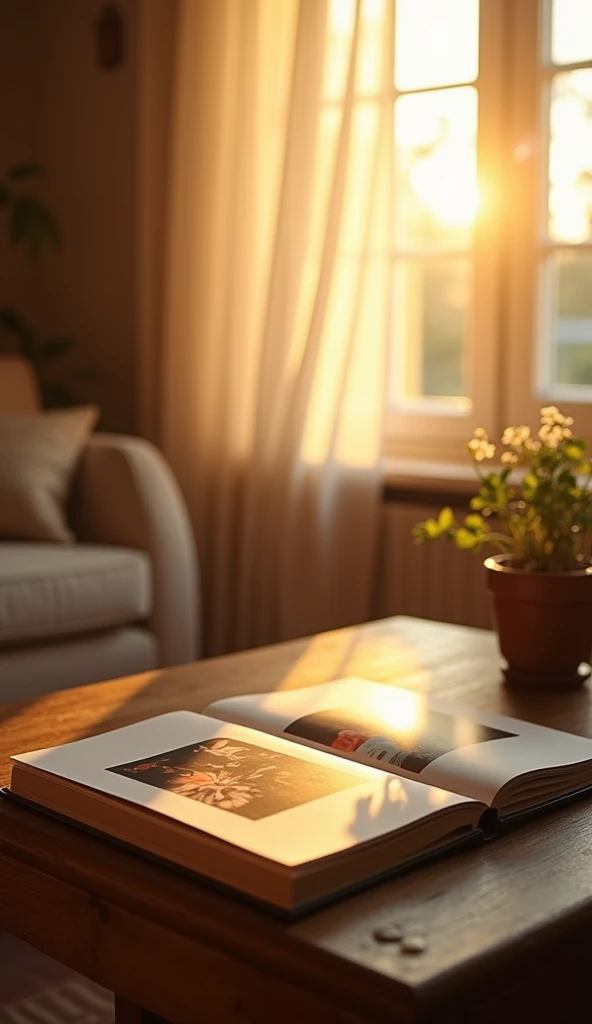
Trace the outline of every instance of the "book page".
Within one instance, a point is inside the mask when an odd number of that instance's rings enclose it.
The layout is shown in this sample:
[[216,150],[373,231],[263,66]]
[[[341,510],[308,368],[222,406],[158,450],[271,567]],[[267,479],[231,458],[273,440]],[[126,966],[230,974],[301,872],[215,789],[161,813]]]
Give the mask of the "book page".
[[273,861],[290,866],[309,863],[414,824],[418,821],[470,800],[405,780],[387,778],[373,767],[353,763],[347,764],[325,753],[300,747],[288,741],[189,712],[174,712],[104,734],[51,749],[20,755],[12,759],[162,814]]
[[579,737],[475,709],[456,706],[412,691],[354,678],[350,678],[307,688],[226,699],[209,706],[208,713],[277,734],[283,734],[300,743],[330,750],[333,754],[363,763],[376,765],[403,778],[416,780],[466,795],[490,805],[494,805],[496,795],[507,782],[524,774],[592,760],[592,741]]

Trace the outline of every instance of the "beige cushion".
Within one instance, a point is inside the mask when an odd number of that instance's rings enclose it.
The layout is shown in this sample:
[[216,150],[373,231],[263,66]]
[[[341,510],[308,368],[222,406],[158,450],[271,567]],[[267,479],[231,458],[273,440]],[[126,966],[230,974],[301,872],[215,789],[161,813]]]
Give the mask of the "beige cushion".
[[98,409],[90,406],[76,409],[33,414],[0,414],[0,537],[36,540],[68,541],[74,538],[67,523],[65,509],[73,474],[80,455],[98,416]]
[[2,542],[0,546],[0,644],[28,641],[50,637],[68,635],[137,622],[147,618],[152,611],[152,587],[150,559],[145,553],[126,548],[82,544],[64,547],[51,545]]

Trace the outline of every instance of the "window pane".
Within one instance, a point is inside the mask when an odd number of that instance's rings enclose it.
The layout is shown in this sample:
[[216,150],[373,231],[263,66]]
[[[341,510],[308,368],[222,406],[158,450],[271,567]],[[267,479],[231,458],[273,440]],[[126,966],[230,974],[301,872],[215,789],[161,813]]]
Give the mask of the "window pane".
[[473,81],[477,77],[478,65],[478,46],[479,0],[396,0],[395,41],[395,85],[398,90],[419,89],[434,86],[457,84]]
[[592,386],[592,253],[584,251],[564,251],[553,254],[547,266],[545,300],[550,320],[550,336],[551,348],[550,355],[551,385]]
[[473,224],[477,206],[476,152],[477,94],[473,87],[458,88],[399,97],[395,104],[395,245],[402,248],[466,249],[471,245]]
[[467,395],[467,360],[469,336],[472,280],[470,261],[456,259],[447,261],[400,260],[395,266],[393,302],[394,322],[394,349],[396,354],[393,370],[393,390],[396,404],[423,397],[451,397]]
[[551,61],[556,64],[568,64],[592,59],[592,0],[553,0],[552,6],[551,29]]
[[558,74],[554,77],[551,90],[549,170],[549,234],[554,240],[573,242],[586,241],[592,237],[592,69],[584,69]]

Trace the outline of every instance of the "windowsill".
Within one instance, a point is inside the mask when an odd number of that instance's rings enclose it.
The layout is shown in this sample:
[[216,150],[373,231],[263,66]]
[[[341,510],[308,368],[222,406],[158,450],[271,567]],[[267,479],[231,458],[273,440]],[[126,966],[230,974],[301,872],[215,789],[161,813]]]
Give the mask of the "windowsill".
[[478,483],[473,466],[465,463],[431,461],[418,459],[409,459],[388,457],[383,460],[384,501],[433,502],[440,503],[444,502],[465,504],[478,490]]

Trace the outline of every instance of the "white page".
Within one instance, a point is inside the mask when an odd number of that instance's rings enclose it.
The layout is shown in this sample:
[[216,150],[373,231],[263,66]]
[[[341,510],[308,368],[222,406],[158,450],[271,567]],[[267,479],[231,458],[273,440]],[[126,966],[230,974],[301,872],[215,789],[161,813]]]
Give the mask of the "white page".
[[[349,678],[306,688],[232,698],[216,702],[206,709],[207,713],[277,734],[286,734],[296,741],[332,749],[333,753],[370,764],[374,763],[399,776],[462,793],[491,805],[501,787],[517,776],[542,769],[574,764],[592,759],[592,740],[475,709],[454,705],[412,691],[355,678]],[[332,746],[332,741],[350,745],[350,750],[339,750]],[[305,717],[321,715],[316,721],[301,722]]]
[[[439,809],[467,802],[464,798],[412,782],[395,779],[367,766],[344,762],[322,752],[301,747],[287,741],[182,710],[156,717],[109,733],[57,747],[13,757],[13,761],[27,764],[165,815],[262,856],[287,865],[305,864],[409,825]],[[164,769],[190,763],[193,772],[199,769],[199,777],[164,773]],[[203,802],[215,792],[224,793],[231,808]],[[154,765],[166,754],[169,761],[160,761],[160,766],[133,771],[130,762]],[[213,749],[209,741],[231,741]],[[177,750],[189,746],[189,755],[179,755]],[[162,785],[174,786],[178,792],[165,791]],[[222,790],[221,772],[228,772]],[[150,785],[140,779],[153,779]]]

